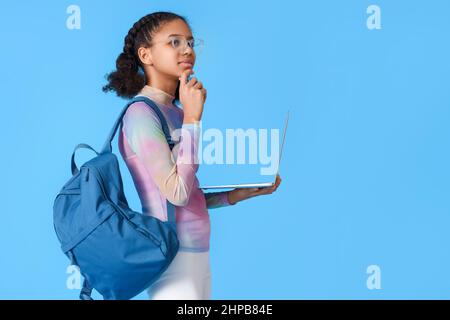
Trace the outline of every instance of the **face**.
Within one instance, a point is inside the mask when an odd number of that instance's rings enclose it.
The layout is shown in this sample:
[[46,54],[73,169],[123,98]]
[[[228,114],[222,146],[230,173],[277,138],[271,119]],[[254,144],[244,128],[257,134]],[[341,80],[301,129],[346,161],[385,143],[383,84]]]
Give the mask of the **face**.
[[182,19],[177,19],[170,22],[163,24],[157,32],[153,34],[152,45],[150,48],[139,48],[139,55],[147,70],[151,74],[157,74],[167,76],[177,80],[184,70],[194,68],[196,56],[194,49],[191,47],[193,36],[190,29]]

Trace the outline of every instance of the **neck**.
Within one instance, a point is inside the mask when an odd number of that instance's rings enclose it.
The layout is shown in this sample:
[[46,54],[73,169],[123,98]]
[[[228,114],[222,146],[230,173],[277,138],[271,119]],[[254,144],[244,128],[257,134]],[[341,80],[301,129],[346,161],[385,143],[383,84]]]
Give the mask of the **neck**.
[[155,72],[150,72],[150,76],[148,77],[149,81],[147,81],[147,85],[156,88],[165,92],[169,94],[170,95],[175,96],[175,92],[178,85],[178,78],[176,78],[169,76],[165,76],[159,73],[155,75]]

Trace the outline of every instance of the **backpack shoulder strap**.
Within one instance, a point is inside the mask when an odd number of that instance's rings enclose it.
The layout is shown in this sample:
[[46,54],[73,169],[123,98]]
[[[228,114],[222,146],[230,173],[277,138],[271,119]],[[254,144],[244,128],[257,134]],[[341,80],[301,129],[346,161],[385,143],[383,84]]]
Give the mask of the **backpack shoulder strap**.
[[101,153],[112,152],[111,142],[113,140],[117,130],[127,109],[132,103],[137,102],[144,102],[155,111],[158,116],[161,123],[164,134],[171,150],[176,143],[172,140],[167,122],[164,116],[157,105],[149,98],[145,96],[136,96],[128,102],[122,110],[112,128],[106,140],[102,149]]

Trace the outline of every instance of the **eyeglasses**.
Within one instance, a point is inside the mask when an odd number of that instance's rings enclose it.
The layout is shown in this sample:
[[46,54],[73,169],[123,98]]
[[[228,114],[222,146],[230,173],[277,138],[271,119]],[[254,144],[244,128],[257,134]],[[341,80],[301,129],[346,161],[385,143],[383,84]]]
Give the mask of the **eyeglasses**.
[[188,46],[197,53],[201,52],[203,48],[204,42],[202,39],[196,39],[192,38],[188,40],[184,37],[180,36],[171,36],[166,40],[159,41],[157,42],[153,42],[152,44],[164,43],[171,46],[174,49],[179,51],[180,52],[184,52]]

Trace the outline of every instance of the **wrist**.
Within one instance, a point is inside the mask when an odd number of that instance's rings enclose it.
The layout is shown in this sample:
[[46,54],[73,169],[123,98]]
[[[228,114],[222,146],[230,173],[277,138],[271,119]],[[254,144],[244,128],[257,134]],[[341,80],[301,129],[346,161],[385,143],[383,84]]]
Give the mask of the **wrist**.
[[232,191],[228,191],[227,194],[228,203],[231,205],[237,204],[236,203],[240,200],[236,199],[236,194],[235,190],[230,190]]
[[200,122],[200,119],[196,118],[198,117],[185,116],[183,119],[183,124],[187,124],[198,123]]

